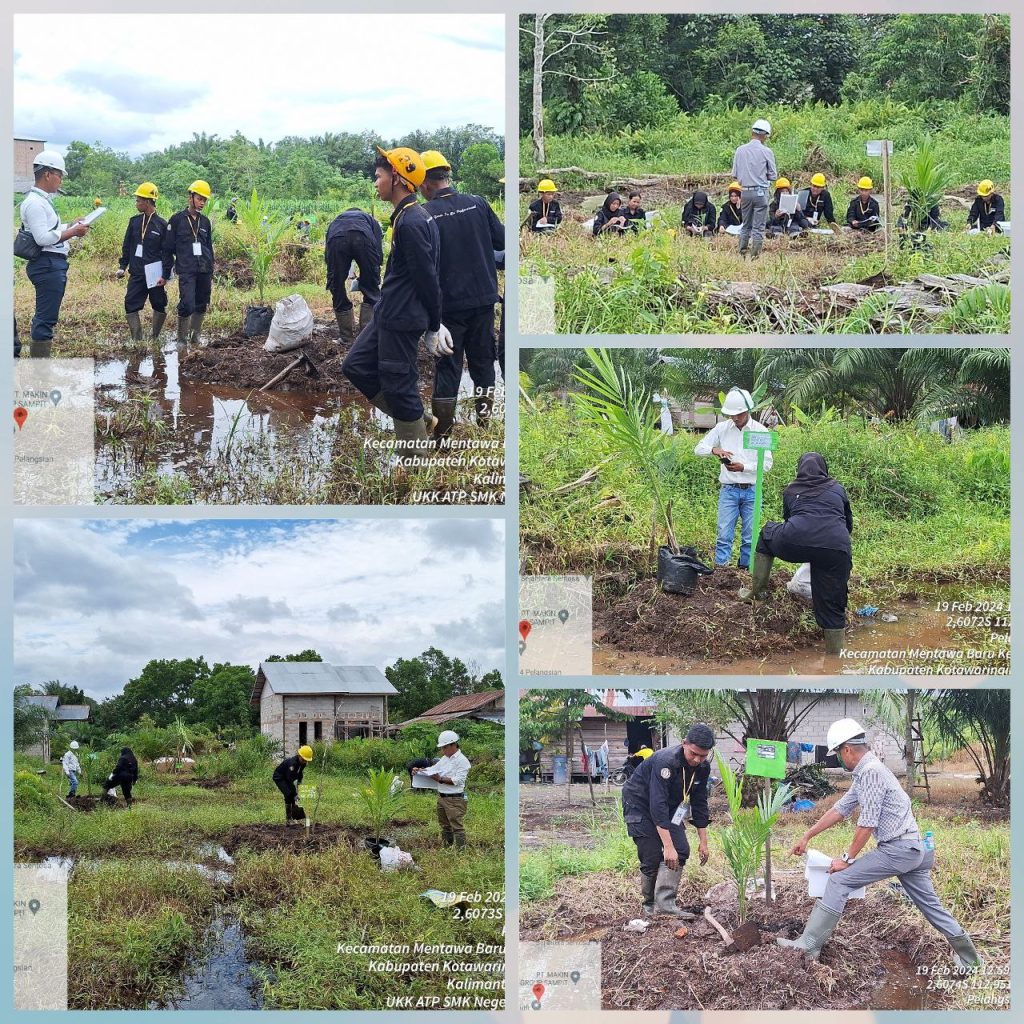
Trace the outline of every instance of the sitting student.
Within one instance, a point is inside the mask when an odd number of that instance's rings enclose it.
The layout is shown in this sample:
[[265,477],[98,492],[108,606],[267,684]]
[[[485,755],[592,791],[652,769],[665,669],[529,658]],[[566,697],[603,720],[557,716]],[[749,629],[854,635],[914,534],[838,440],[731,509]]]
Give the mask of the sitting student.
[[995,191],[994,183],[987,179],[979,183],[976,197],[969,213],[968,220],[968,230],[977,230],[993,233],[1003,233],[997,222],[1006,221],[1004,198]]
[[592,230],[595,238],[603,233],[622,234],[627,228],[626,220],[621,211],[622,202],[621,197],[617,192],[612,192],[607,195],[602,207],[595,216]]
[[557,227],[562,221],[562,212],[557,197],[557,187],[551,179],[542,179],[538,185],[539,198],[530,204],[527,222],[531,231],[545,231]]
[[804,213],[812,227],[820,227],[822,222],[833,228],[836,224],[833,201],[831,195],[827,189],[827,181],[824,174],[817,172],[812,176],[809,188],[800,191],[798,195],[798,205]]
[[870,177],[865,176],[860,178],[857,184],[859,195],[850,202],[847,212],[846,219],[847,227],[853,230],[871,232],[877,231],[881,226],[879,205],[872,195],[873,182]]
[[697,189],[682,211],[681,224],[690,236],[709,237],[714,233],[716,222],[716,213],[714,205],[710,203],[706,192]]
[[627,226],[635,232],[639,231],[640,227],[646,223],[646,211],[640,206],[641,198],[641,194],[635,190],[629,193],[627,205],[623,208],[620,211],[626,221]]
[[897,227],[906,230],[916,233],[920,233],[929,230],[937,231],[948,228],[948,223],[942,220],[939,205],[934,205],[925,215],[918,215],[915,224],[912,209],[912,205],[909,201],[905,204],[902,214],[897,222]]
[[718,216],[717,229],[719,233],[725,232],[729,227],[738,228],[742,223],[741,201],[742,193],[742,187],[739,183],[734,181],[729,185],[728,201],[724,203]]
[[794,213],[783,212],[780,208],[780,200],[782,196],[792,195],[792,187],[789,179],[783,177],[776,180],[774,198],[769,207],[768,227],[766,233],[770,238],[785,235],[792,237],[799,235],[811,226],[798,203]]

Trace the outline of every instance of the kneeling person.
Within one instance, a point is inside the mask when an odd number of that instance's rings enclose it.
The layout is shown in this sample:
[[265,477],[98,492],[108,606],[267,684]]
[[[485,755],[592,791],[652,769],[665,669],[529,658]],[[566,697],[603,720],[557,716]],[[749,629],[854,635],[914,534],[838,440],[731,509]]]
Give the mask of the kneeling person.
[[685,828],[687,820],[696,829],[699,837],[698,853],[701,865],[709,858],[707,827],[710,822],[708,807],[709,756],[715,744],[715,737],[709,726],[698,723],[691,726],[683,744],[654,752],[637,766],[623,788],[623,812],[628,833],[636,845],[640,865],[643,909],[646,914],[662,913],[680,917],[692,917],[675,905],[684,867],[690,851]]
[[459,746],[459,735],[453,731],[447,729],[438,735],[437,747],[443,756],[431,767],[412,767],[412,774],[435,778],[438,784],[437,813],[443,845],[464,847],[467,843],[463,824],[466,812],[465,785],[471,765]]

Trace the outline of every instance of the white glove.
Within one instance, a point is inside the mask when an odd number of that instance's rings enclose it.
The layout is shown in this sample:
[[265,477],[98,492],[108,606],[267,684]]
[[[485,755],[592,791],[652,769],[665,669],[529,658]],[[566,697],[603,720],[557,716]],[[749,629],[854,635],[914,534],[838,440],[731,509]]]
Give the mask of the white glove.
[[119,280],[124,277],[126,272],[124,269],[120,269],[116,272],[116,276]]
[[449,330],[441,323],[437,332],[426,332],[425,339],[428,350],[432,356],[440,357],[452,354],[454,350],[454,342]]

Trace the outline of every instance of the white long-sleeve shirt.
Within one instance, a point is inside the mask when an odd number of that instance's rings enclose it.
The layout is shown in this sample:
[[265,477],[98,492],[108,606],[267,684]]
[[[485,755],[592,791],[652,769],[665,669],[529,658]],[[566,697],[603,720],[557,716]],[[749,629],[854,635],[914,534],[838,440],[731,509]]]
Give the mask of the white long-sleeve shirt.
[[[719,423],[700,440],[695,447],[694,452],[697,456],[707,456],[712,454],[712,449],[716,447],[731,453],[734,461],[741,462],[744,466],[744,472],[734,472],[721,465],[719,480],[720,484],[756,483],[757,451],[744,448],[742,435],[745,430],[764,432],[768,429],[751,416],[742,429],[736,427],[731,419],[726,419]],[[764,472],[770,471],[773,461],[772,452],[765,450],[764,455]]]
[[461,750],[457,750],[451,757],[444,756],[434,765],[428,768],[422,769],[421,774],[434,777],[442,776],[452,780],[453,785],[438,782],[438,792],[444,794],[454,794],[463,793],[471,764]]
[[81,771],[81,765],[75,753],[69,749],[62,757],[61,762],[62,768],[65,775],[70,775],[72,772],[78,775]]
[[61,242],[60,237],[67,228],[53,207],[51,195],[34,186],[26,194],[20,208],[21,222],[44,251],[67,256],[71,247],[68,241]]

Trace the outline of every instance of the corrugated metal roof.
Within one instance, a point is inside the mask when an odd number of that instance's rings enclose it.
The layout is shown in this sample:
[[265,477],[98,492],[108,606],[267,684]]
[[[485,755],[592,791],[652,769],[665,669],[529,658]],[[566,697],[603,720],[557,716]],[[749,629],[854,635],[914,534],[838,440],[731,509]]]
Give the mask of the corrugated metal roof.
[[495,689],[452,697],[438,705],[423,712],[420,717],[437,716],[465,712],[479,709],[503,697],[505,690]]
[[59,699],[56,695],[31,695],[24,698],[24,703],[42,707],[51,712],[57,711]]
[[392,695],[398,692],[379,669],[373,666],[336,666],[321,662],[266,662],[260,664],[252,700],[258,700],[262,691],[261,677],[266,679],[274,693],[287,695],[308,694],[347,694]]
[[57,719],[61,721],[84,721],[89,718],[91,709],[89,705],[61,705],[57,708],[56,715]]

